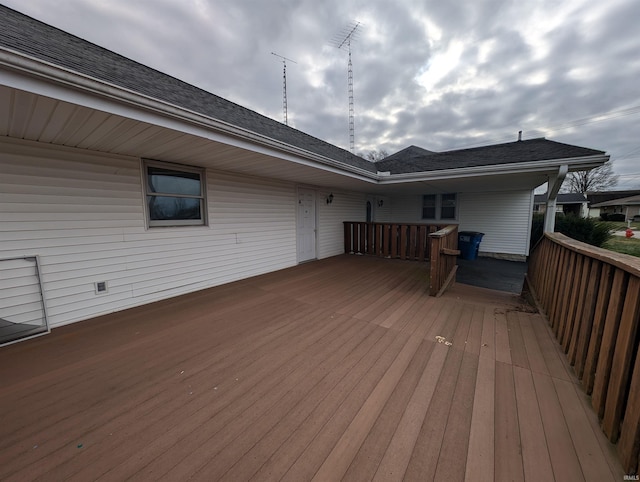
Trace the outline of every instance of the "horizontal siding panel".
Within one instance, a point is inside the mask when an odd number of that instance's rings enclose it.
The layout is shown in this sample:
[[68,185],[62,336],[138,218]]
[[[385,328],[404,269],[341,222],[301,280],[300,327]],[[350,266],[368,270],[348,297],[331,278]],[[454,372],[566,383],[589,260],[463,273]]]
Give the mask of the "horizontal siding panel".
[[[50,323],[50,326],[58,326],[65,323],[66,319],[71,319],[75,320],[78,313],[85,314],[84,319],[119,310],[121,306],[128,307],[132,305],[131,291],[121,293],[111,293],[82,301],[71,303],[55,303],[55,299],[50,303],[47,298],[47,312]],[[96,315],[89,313],[98,313]]]
[[[44,272],[80,269],[91,265],[95,266],[99,263],[108,264],[109,260],[118,259],[125,263],[140,260],[156,259],[158,260],[167,259],[175,255],[180,257],[194,253],[206,252],[230,244],[233,240],[229,239],[225,241],[221,241],[216,244],[214,239],[191,243],[190,242],[160,245],[151,245],[147,247],[138,242],[138,246],[131,246],[126,243],[99,245],[80,246],[78,254],[69,249],[57,251],[52,249],[49,254],[46,250],[42,250],[42,261],[41,265]],[[235,245],[235,236],[233,241]]]
[[87,197],[106,200],[115,199],[127,199],[131,201],[140,202],[142,195],[140,188],[122,189],[110,189],[99,186],[92,188],[88,188],[80,183],[76,185],[71,183],[62,189],[54,183],[47,185],[29,183],[25,184],[9,183],[5,183],[5,177],[0,177],[0,192],[7,194],[12,194],[28,192],[32,192],[36,195],[60,196],[61,198],[65,199],[71,196]]
[[[344,221],[364,221],[366,218],[366,195],[359,193],[352,193],[329,191],[320,191],[318,194],[318,219],[319,225],[318,234],[318,258],[320,259],[344,253]],[[326,204],[324,201],[330,193],[334,193],[334,198],[332,204]]]
[[396,223],[421,223],[425,222],[422,218],[422,195],[413,195],[411,196],[393,196],[391,200],[390,213],[391,211],[391,222]]
[[12,288],[20,288],[32,285],[37,282],[37,278],[35,275],[20,277],[9,277],[11,276],[4,273],[2,273],[2,277],[0,277],[0,290],[8,290]]
[[41,299],[39,285],[37,282],[37,278],[33,277],[28,284],[14,285],[10,285],[0,288],[0,306],[7,304],[12,300],[22,297],[29,298],[33,301],[37,301]]
[[104,206],[105,204],[113,206],[130,206],[133,199],[137,203],[140,199],[140,192],[127,192],[127,196],[120,197],[114,196],[109,197],[105,196],[101,197],[94,194],[87,196],[82,196],[62,193],[54,194],[32,194],[10,193],[6,192],[0,192],[0,203],[35,204],[43,205],[48,204],[82,206],[88,205],[95,206]]
[[34,185],[46,187],[50,186],[71,188],[80,187],[77,183],[81,182],[81,188],[90,190],[94,189],[100,192],[107,193],[111,189],[127,192],[140,192],[140,185],[139,174],[137,179],[119,180],[108,181],[92,180],[91,178],[61,177],[57,177],[51,174],[43,176],[38,169],[38,176],[31,175],[27,173],[21,174],[3,173],[2,180],[3,184],[9,184],[25,186]]
[[520,255],[524,256],[528,255],[532,202],[532,191],[508,191],[510,192],[486,193],[463,193],[459,195],[460,213],[460,231],[477,231],[485,233],[480,245],[480,252]]
[[[82,221],[65,221],[65,225],[73,229],[80,229],[85,226],[90,229],[95,228],[101,228],[108,227],[115,228],[119,227],[121,228],[138,227],[144,222],[141,219],[120,221],[115,219],[111,220],[96,221],[92,220]],[[36,231],[52,229],[58,229],[60,226],[60,222],[40,222],[36,223],[30,222],[3,222],[0,226],[0,232],[10,231]]]
[[103,207],[99,210],[91,212],[87,211],[83,208],[79,209],[74,212],[50,212],[48,206],[38,213],[30,212],[0,212],[0,222],[9,224],[18,222],[27,223],[49,222],[54,221],[65,222],[96,222],[123,221],[126,223],[133,221],[142,222],[142,209],[136,212],[129,209],[125,210],[118,207],[108,210]]
[[[207,170],[208,227],[189,227],[145,228],[140,160],[69,149],[44,149],[31,143],[21,146],[13,140],[8,147],[0,140],[0,237],[0,257],[19,255],[39,255],[51,323],[54,327],[126,308],[296,265],[296,189],[294,184]],[[96,281],[107,281],[107,293],[95,294]],[[149,142],[163,141],[150,131]],[[5,288],[19,289],[11,284]]]
[[[118,185],[122,184],[135,185],[140,185],[141,171],[135,162],[127,161],[125,165],[118,165],[92,163],[81,160],[77,162],[69,162],[49,159],[44,166],[37,161],[31,162],[29,158],[19,157],[15,162],[3,161],[3,175],[8,177],[14,176],[18,179],[28,179],[39,180],[43,178],[54,179],[76,180],[87,181],[91,184],[103,182],[107,185]],[[37,175],[32,171],[37,167]]]
[[2,274],[2,278],[7,280],[23,278],[30,279],[36,276],[35,260],[13,259],[0,259],[0,271]]
[[15,231],[3,233],[2,238],[6,245],[15,247],[18,243],[21,249],[26,249],[33,250],[37,249],[50,250],[59,249],[61,254],[65,248],[77,253],[73,248],[74,246],[79,249],[86,247],[85,249],[91,250],[90,246],[94,245],[101,246],[105,245],[110,246],[114,243],[122,242],[124,238],[122,234],[98,236],[77,236],[63,237],[59,236],[47,237],[48,231],[42,231],[32,238],[28,238],[29,232],[22,232]]
[[[459,223],[459,231],[477,231],[485,233],[480,246],[480,252],[499,254],[528,255],[528,249],[530,226],[532,193],[528,191],[509,191],[507,192],[479,193],[458,193],[458,220],[452,222]],[[422,223],[427,222],[421,218],[422,195],[418,195],[390,196],[387,218],[392,222],[409,223]]]
[[72,204],[49,201],[37,202],[20,202],[10,201],[2,202],[0,199],[0,217],[3,213],[14,214],[17,220],[28,220],[29,214],[46,215],[62,214],[62,215],[83,213],[103,215],[112,214],[120,215],[129,213],[140,217],[143,212],[142,207],[135,209],[130,202],[115,202],[111,204],[99,203],[95,200],[86,199],[85,201]]
[[[3,165],[15,164],[25,164],[30,163],[38,168],[43,166],[47,167],[55,164],[72,167],[68,170],[78,169],[85,171],[93,169],[97,166],[101,169],[109,169],[120,168],[135,171],[139,165],[137,158],[129,156],[110,154],[82,149],[71,149],[66,147],[38,142],[7,138],[2,138],[0,142],[0,153],[4,154]],[[78,163],[73,165],[69,163]]]
[[7,303],[7,299],[0,303],[0,317],[9,321],[13,321],[14,319],[23,315],[30,319],[34,319],[29,315],[37,311],[42,315],[41,302],[41,296],[32,296],[28,295],[26,296],[21,296],[14,299],[11,303]]
[[35,307],[30,311],[25,311],[14,315],[6,316],[0,312],[0,318],[4,318],[12,323],[33,325],[44,326],[43,312],[40,306]]
[[58,284],[58,282],[67,282],[66,286],[81,285],[87,283],[93,284],[96,281],[101,281],[109,276],[114,277],[114,274],[126,272],[126,263],[118,262],[114,259],[112,263],[107,263],[102,266],[92,266],[89,262],[81,269],[62,271],[42,265],[41,272],[43,280],[46,284],[45,288],[47,292],[52,282]]

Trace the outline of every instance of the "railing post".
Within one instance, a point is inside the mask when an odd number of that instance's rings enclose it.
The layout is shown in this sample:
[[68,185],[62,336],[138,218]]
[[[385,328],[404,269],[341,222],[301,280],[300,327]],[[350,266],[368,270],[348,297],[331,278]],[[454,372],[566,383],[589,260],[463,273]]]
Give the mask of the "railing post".
[[460,253],[457,249],[458,237],[457,235],[458,231],[457,225],[452,225],[443,228],[437,232],[429,234],[430,244],[430,281],[429,294],[432,296],[440,296],[448,286],[455,281],[455,274],[457,269],[456,258]]
[[353,252],[352,245],[352,223],[348,222],[344,222],[343,224],[344,228],[344,250],[345,254],[349,254],[349,253]]

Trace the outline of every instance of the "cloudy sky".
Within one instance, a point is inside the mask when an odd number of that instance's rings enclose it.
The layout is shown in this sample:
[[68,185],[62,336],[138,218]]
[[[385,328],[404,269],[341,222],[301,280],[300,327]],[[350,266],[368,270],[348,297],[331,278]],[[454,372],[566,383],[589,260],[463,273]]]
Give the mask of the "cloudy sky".
[[640,1],[636,0],[472,0],[161,0],[56,0],[55,5],[49,0],[2,0],[5,5],[283,122],[283,63],[272,51],[296,62],[287,62],[288,125],[340,146],[349,149],[348,53],[333,46],[356,22],[360,22],[352,47],[356,152],[385,149],[390,154],[410,145],[440,151],[516,140],[520,129],[524,139],[543,136],[558,141],[604,150],[611,155],[619,189],[640,189]]

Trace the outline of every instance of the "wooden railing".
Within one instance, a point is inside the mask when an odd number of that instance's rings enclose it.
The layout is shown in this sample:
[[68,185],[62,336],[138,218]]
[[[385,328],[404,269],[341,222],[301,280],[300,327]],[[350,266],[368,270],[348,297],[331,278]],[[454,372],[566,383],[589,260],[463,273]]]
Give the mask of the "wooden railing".
[[458,229],[457,225],[451,225],[441,229],[434,233],[428,234],[431,241],[430,258],[430,283],[429,294],[432,296],[440,296],[449,285],[455,281],[455,275],[457,270],[456,257],[461,253],[458,250]]
[[630,474],[638,473],[640,439],[640,359],[638,355],[640,334],[638,329],[640,310],[640,259],[587,245],[571,239],[559,233],[547,233],[531,254],[525,286],[546,316],[586,393],[591,395],[592,405],[600,420],[602,429],[612,443],[616,443],[625,470]]
[[434,296],[440,295],[450,283],[455,280],[456,263],[458,237],[458,227],[454,225],[408,224],[388,223],[344,222],[344,245],[345,253],[373,255],[383,257],[422,261],[430,261],[430,294]]
[[429,235],[445,227],[444,225],[383,223],[351,222],[344,222],[344,245],[345,253],[366,254],[384,257],[424,261],[430,258],[430,240]]

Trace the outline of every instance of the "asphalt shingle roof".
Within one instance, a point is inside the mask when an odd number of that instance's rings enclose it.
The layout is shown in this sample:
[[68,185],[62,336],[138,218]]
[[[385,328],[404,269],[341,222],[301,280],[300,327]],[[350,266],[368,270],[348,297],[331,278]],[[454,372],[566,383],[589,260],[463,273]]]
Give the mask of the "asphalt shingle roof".
[[389,171],[393,174],[441,170],[446,169],[485,166],[524,162],[601,155],[605,152],[557,142],[541,138],[533,139],[473,148],[435,153],[427,153],[421,156],[414,156],[415,151],[410,151],[406,149],[377,162],[376,166],[379,171]]
[[[580,193],[561,193],[557,195],[557,204],[569,204],[582,203],[587,201],[586,197]],[[547,193],[543,194],[536,194],[534,197],[534,204],[543,203],[547,201]]]
[[587,195],[588,200],[591,205],[597,204],[614,200],[616,200],[633,196],[640,195],[640,190],[624,190],[622,191],[617,191],[595,192],[588,192]]
[[632,196],[624,198],[619,198],[612,200],[592,205],[592,207],[618,206],[631,205],[636,205],[640,204],[640,195],[635,195],[637,196]]

